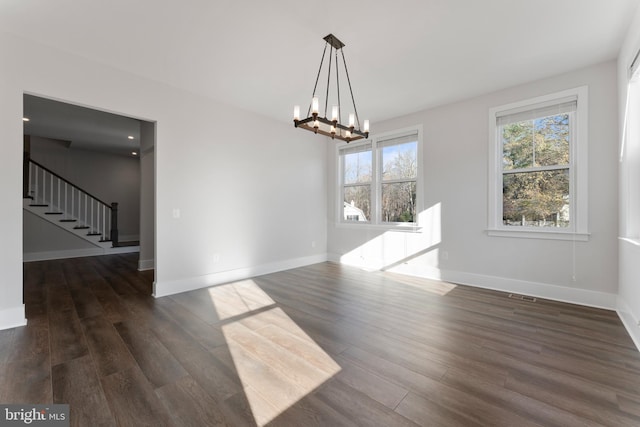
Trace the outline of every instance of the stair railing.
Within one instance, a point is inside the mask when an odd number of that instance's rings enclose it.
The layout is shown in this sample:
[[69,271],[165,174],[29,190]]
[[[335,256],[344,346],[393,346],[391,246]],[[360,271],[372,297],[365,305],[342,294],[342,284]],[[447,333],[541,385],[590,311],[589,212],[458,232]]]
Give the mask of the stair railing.
[[49,169],[33,160],[29,159],[28,171],[29,193],[27,197],[31,198],[31,206],[40,206],[49,208],[45,215],[59,215],[62,222],[78,222],[74,229],[87,229],[87,235],[100,236],[100,242],[112,241],[113,246],[117,246],[118,242],[117,216],[118,210],[118,203],[109,204],[92,195]]

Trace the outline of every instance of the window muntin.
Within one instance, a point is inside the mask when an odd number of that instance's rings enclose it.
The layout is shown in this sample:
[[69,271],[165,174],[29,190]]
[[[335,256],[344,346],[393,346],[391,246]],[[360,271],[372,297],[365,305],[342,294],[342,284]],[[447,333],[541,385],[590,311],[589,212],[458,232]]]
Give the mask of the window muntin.
[[381,136],[359,145],[344,145],[338,149],[340,169],[341,206],[340,211],[341,222],[350,223],[363,223],[392,225],[413,224],[417,223],[418,155],[418,134],[416,129],[399,135]]

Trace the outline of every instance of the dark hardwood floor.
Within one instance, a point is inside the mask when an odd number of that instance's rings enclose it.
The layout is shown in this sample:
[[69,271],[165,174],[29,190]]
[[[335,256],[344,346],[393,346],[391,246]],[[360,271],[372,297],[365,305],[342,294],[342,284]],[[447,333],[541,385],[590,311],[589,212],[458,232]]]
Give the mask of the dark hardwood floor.
[[74,426],[256,426],[525,426],[640,426],[640,355],[614,312],[548,301],[527,302],[510,299],[503,293],[383,273],[372,273],[329,263],[325,263],[157,299],[151,297],[152,272],[136,272],[137,254],[25,263],[25,298],[28,326],[0,332],[0,403],[69,403]]

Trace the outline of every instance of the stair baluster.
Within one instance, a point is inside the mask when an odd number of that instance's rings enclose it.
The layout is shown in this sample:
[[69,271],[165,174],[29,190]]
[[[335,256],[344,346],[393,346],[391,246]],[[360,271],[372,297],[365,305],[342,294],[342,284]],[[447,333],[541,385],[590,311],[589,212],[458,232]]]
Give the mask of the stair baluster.
[[31,199],[30,206],[40,206],[47,209],[46,214],[61,217],[60,222],[76,222],[75,230],[86,229],[88,236],[99,236],[99,242],[111,242],[114,246],[118,244],[117,215],[117,203],[108,204],[75,185],[37,162],[29,159],[27,172],[25,174],[29,180],[27,187],[30,191],[24,196]]

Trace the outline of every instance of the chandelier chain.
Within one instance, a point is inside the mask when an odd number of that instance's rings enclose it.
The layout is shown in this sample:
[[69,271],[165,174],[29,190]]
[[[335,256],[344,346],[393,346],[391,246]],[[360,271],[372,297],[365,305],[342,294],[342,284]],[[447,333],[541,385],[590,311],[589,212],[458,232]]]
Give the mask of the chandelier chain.
[[353,105],[354,109],[355,116],[358,126],[359,130],[360,128],[360,122],[359,117],[356,106],[354,97],[350,80],[348,70],[346,63],[346,60],[344,54],[344,52],[341,48],[341,52],[345,69],[345,74],[346,74],[349,87]]
[[[328,43],[326,43],[324,48],[323,53],[317,75],[312,95],[312,98],[315,97],[316,90],[320,75],[324,59]],[[308,116],[309,116],[311,112],[311,103],[308,110],[307,115]]]
[[335,61],[336,75],[337,99],[338,101],[338,122],[342,124],[342,113],[340,97],[339,72],[338,74],[338,53],[337,49],[335,53],[336,59]]
[[[327,83],[325,101],[325,107],[324,116],[327,117],[327,111],[329,103],[329,94],[330,78],[332,61],[333,47],[334,46],[331,46],[330,51],[328,68],[327,79]],[[328,41],[325,45],[325,49],[327,44],[329,44]]]

